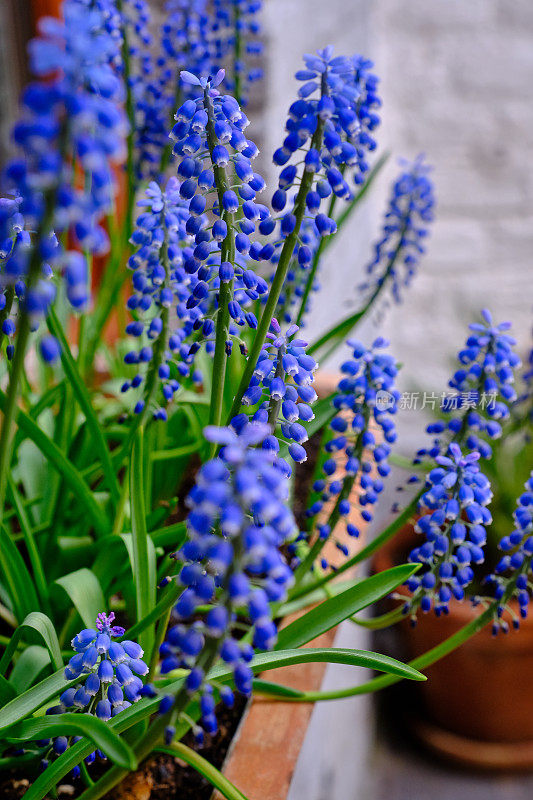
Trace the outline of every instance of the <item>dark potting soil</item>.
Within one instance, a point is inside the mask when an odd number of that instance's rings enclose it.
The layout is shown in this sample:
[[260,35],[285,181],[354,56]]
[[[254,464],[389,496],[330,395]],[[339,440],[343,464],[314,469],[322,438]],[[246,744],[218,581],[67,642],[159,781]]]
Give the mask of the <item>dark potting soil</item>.
[[11,771],[2,776],[0,773],[0,800],[18,800],[24,796],[30,785],[30,780],[24,777],[22,772],[17,774]]
[[[176,758],[163,754],[158,754],[153,758],[140,770],[138,783],[143,786],[143,792],[139,792],[139,797],[145,796],[151,800],[209,800],[213,791],[213,786],[195,770]],[[234,707],[229,709],[222,705],[217,708],[218,732],[215,736],[206,735],[205,742],[201,748],[197,745],[191,732],[184,737],[183,743],[200,753],[207,761],[218,769],[222,768],[231,743],[247,705],[247,698],[236,694]],[[0,773],[0,800],[20,800],[28,789],[35,775],[29,776],[25,769]],[[59,800],[79,797],[85,787],[80,779],[72,783],[64,779],[58,790]],[[114,800],[119,797],[123,800],[136,795],[122,792],[117,787],[106,796],[107,800]],[[105,773],[104,765],[100,762],[90,769],[91,777],[96,780]]]
[[[195,770],[178,759],[161,754],[149,762],[148,767],[153,784],[150,800],[209,800],[213,791],[213,786]],[[217,718],[219,726],[219,733],[212,737],[207,734],[204,746],[200,748],[195,744],[193,735],[189,732],[182,741],[187,745],[196,750],[214,766],[218,769],[222,767],[234,736],[247,705],[247,699],[240,695],[236,695],[235,706],[230,710],[221,705],[217,711]],[[107,800],[113,800],[113,794],[109,794]]]

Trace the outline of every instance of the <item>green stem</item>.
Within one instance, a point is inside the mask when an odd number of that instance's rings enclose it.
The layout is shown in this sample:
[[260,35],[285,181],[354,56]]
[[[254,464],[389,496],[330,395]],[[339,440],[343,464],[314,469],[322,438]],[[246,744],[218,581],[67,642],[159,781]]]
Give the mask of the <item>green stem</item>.
[[[280,409],[282,403],[282,399],[276,400],[271,396],[268,413],[268,422],[273,432],[275,431]],[[275,378],[281,378],[284,382],[286,375],[283,365],[283,357],[285,353],[285,346],[282,346],[278,351],[276,368],[275,371]]]
[[146,682],[153,681],[157,668],[160,656],[160,648],[164,640],[169,624],[172,611],[172,604],[160,618],[157,626],[151,659],[150,660],[149,671]]
[[[5,404],[3,408],[4,416],[0,437],[0,525],[3,518],[7,484],[7,473],[9,469],[12,455],[12,445],[15,429],[16,408],[20,382],[23,376],[26,350],[28,345],[31,329],[31,322],[27,309],[23,308],[16,340],[15,352],[11,369]],[[45,193],[45,206],[43,216],[30,257],[26,281],[26,293],[30,292],[37,281],[41,270],[41,258],[38,244],[51,228],[53,217],[56,191],[55,187]],[[60,139],[60,144],[63,138],[63,133]]]
[[[130,478],[130,497],[132,528],[133,565],[137,623],[152,611],[155,606],[155,575],[150,574],[149,538],[146,527],[145,491],[144,472],[144,430],[142,426],[137,431],[133,445],[129,472]],[[150,625],[139,637],[139,641],[145,652],[152,654],[153,640],[153,630]]]
[[233,71],[234,95],[239,105],[243,104],[243,98],[241,94],[242,90],[241,81],[241,73],[237,67],[242,57],[242,37],[239,23],[240,21],[240,7],[239,3],[233,3],[234,13],[234,48]]
[[[342,502],[348,499],[359,475],[359,471],[352,475],[346,473],[343,479],[341,491],[338,495],[333,508],[326,522],[330,530],[330,535],[334,533],[335,528],[340,519],[340,507]],[[317,537],[305,559],[299,566],[295,572],[295,579],[296,585],[306,575],[322,551],[328,539]],[[363,453],[362,432],[358,435],[353,451],[353,455],[360,463]],[[367,430],[370,416],[370,408],[366,405],[363,410],[364,422],[364,426],[363,431]]]
[[[220,425],[222,418],[224,388],[227,358],[226,346],[229,336],[229,325],[230,321],[229,304],[233,296],[233,281],[220,283],[217,317],[215,335],[215,349],[213,361],[211,400],[209,415],[209,424],[214,425]],[[208,114],[208,120],[206,128],[207,143],[213,169],[221,217],[227,224],[227,233],[221,247],[221,262],[227,261],[233,264],[235,259],[235,248],[234,231],[235,217],[234,213],[224,210],[223,197],[229,186],[228,176],[225,168],[214,164],[212,155],[217,142],[214,124],[214,111],[211,99],[206,88],[204,92],[204,106]],[[216,444],[211,447],[213,455],[216,449]]]
[[[239,412],[243,396],[249,385],[274,314],[284,285],[292,256],[297,243],[301,225],[306,212],[306,198],[313,185],[314,173],[304,170],[294,206],[294,215],[296,220],[294,229],[285,239],[268,297],[255,334],[240,384],[236,393],[229,417],[228,422]],[[311,141],[311,147],[320,151],[322,145],[324,122],[319,118],[316,129]]]
[[[328,243],[332,241],[333,237],[321,237],[317,248],[314,254],[312,265],[308,276],[297,316],[295,322],[298,326],[301,326],[307,304],[315,279],[321,256]],[[330,202],[327,215],[331,218],[336,204],[337,196],[333,195]]]
[[[423,669],[431,665],[462,645],[470,638],[480,631],[491,622],[497,609],[497,603],[493,603],[473,620],[439,644],[409,662],[408,665],[417,669]],[[403,678],[391,675],[383,675],[364,683],[352,690],[351,694],[362,694],[379,690],[395,683]]]
[[332,580],[338,575],[343,573],[371,556],[382,546],[388,541],[413,517],[417,510],[419,500],[424,490],[422,489],[387,527],[365,547],[349,559],[339,566],[335,572],[331,572],[317,580],[297,587],[289,595],[291,600],[295,599],[324,586]]

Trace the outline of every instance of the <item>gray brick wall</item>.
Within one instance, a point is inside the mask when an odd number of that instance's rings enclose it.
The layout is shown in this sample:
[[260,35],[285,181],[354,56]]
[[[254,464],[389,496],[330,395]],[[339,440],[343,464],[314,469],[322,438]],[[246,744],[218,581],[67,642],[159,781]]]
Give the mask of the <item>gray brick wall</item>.
[[[376,55],[383,77],[385,142],[397,152],[411,155],[423,150],[433,162],[438,201],[437,220],[424,265],[403,306],[390,315],[388,328],[395,348],[404,363],[401,380],[404,387],[418,383],[439,391],[448,376],[449,358],[463,339],[465,322],[486,304],[498,319],[512,319],[523,352],[530,341],[533,316],[533,108],[530,88],[533,74],[533,4],[528,0],[403,0],[384,0],[376,3],[374,20],[378,49]],[[422,375],[418,367],[429,359],[432,366]]]
[[[355,288],[376,234],[397,155],[411,157],[423,150],[433,164],[438,199],[437,220],[421,270],[401,307],[390,310],[384,328],[403,367],[400,380],[401,389],[421,388],[440,392],[445,386],[454,354],[464,339],[467,323],[484,306],[490,307],[497,319],[512,319],[524,354],[531,337],[533,302],[531,253],[533,249],[533,0],[327,0],[266,0],[268,100],[265,116],[265,152],[268,156],[280,141],[284,115],[294,93],[295,83],[290,77],[299,64],[301,53],[332,43],[338,52],[362,51],[375,61],[384,101],[380,143],[394,152],[380,183],[369,202],[329,250],[323,276],[324,291],[311,316],[308,329],[311,338],[356,303]],[[407,411],[402,421],[403,447],[408,452],[421,427]],[[367,341],[374,334],[371,323],[362,332]]]

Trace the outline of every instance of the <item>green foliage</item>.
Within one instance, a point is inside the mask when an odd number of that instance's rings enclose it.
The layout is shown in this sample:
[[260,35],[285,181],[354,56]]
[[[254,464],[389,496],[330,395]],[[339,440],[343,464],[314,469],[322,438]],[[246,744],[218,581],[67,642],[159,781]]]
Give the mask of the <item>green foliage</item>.
[[[108,220],[111,247],[92,310],[77,318],[78,332],[73,338],[73,315],[60,291],[45,322],[61,347],[60,363],[24,372],[26,350],[35,344],[28,315],[23,313],[24,346],[11,367],[2,367],[7,391],[0,391],[3,433],[14,443],[0,454],[0,619],[8,634],[0,637],[0,755],[11,746],[60,735],[79,738],[30,785],[26,800],[42,800],[97,747],[114,763],[93,786],[90,780],[80,800],[97,800],[154,750],[173,754],[194,768],[229,800],[246,800],[243,794],[203,757],[178,740],[200,716],[198,698],[184,692],[184,669],[162,679],[158,669],[158,645],[165,633],[171,611],[181,591],[176,581],[158,590],[157,584],[180,571],[174,556],[187,538],[185,498],[198,467],[211,455],[202,431],[208,423],[221,423],[239,411],[293,260],[299,232],[295,228],[285,238],[265,306],[257,302],[258,330],[245,329],[239,343],[250,355],[246,360],[237,347],[227,354],[227,321],[217,329],[215,359],[202,348],[195,359],[204,379],[200,388],[190,375],[180,376],[181,386],[164,425],[151,420],[148,407],[136,416],[131,398],[120,391],[125,376],[134,377],[136,368],[123,363],[129,344],[105,336],[107,319],[116,311],[124,330],[122,295],[130,250],[132,207],[137,187],[132,160],[133,118],[128,141],[127,217],[117,226],[115,208]],[[288,702],[315,702],[371,692],[398,680],[424,681],[421,670],[464,642],[491,619],[491,609],[447,640],[409,664],[366,650],[304,646],[388,595],[417,570],[404,564],[372,577],[353,577],[350,570],[368,559],[412,518],[417,506],[416,497],[380,532],[334,572],[319,574],[304,560],[287,601],[271,609],[280,617],[299,611],[301,615],[281,630],[275,650],[255,653],[250,665],[255,676],[285,666],[317,662],[342,664],[376,670],[382,674],[369,682],[334,692],[304,692],[255,677],[254,691]],[[177,742],[165,746],[163,732],[168,719],[155,717],[161,698],[146,697],[106,722],[84,713],[45,714],[77,680],[66,681],[64,669],[72,638],[81,627],[93,628],[98,612],[113,611],[127,630],[123,638],[140,640],[156,688],[181,699],[174,719]],[[522,416],[511,436],[496,447],[492,468],[496,497],[493,527],[499,536],[507,530],[515,502],[533,460],[533,440],[523,435],[532,417]],[[311,344],[310,351],[326,359],[374,308],[384,281],[369,299]],[[341,212],[333,215],[336,199],[331,198],[331,211],[339,230],[362,204],[387,159],[386,154],[376,161],[364,184]],[[331,396],[319,398],[306,430],[324,443],[330,435],[328,426],[336,412]],[[304,284],[298,317],[300,323],[316,275],[319,257],[332,245],[332,237],[323,237]],[[222,684],[233,685],[233,669],[220,660],[206,666],[207,676],[219,692]],[[313,185],[313,172],[305,170],[295,204],[300,226],[305,213],[305,193]],[[278,429],[281,457],[288,457],[288,442]],[[124,30],[124,75],[128,75],[128,41]],[[128,111],[132,106],[131,88],[126,80]],[[7,755],[3,763],[17,767]],[[392,270],[398,250],[389,259]],[[220,287],[219,304],[227,289]],[[293,497],[300,490],[293,481]]]

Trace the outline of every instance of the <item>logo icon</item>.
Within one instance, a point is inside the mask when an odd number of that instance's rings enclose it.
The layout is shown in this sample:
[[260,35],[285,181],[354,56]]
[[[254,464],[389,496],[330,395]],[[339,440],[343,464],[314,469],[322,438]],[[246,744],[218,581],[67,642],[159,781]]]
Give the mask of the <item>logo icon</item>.
[[385,390],[378,390],[376,394],[375,405],[378,410],[382,411],[393,408],[395,403],[394,396],[389,392]]

